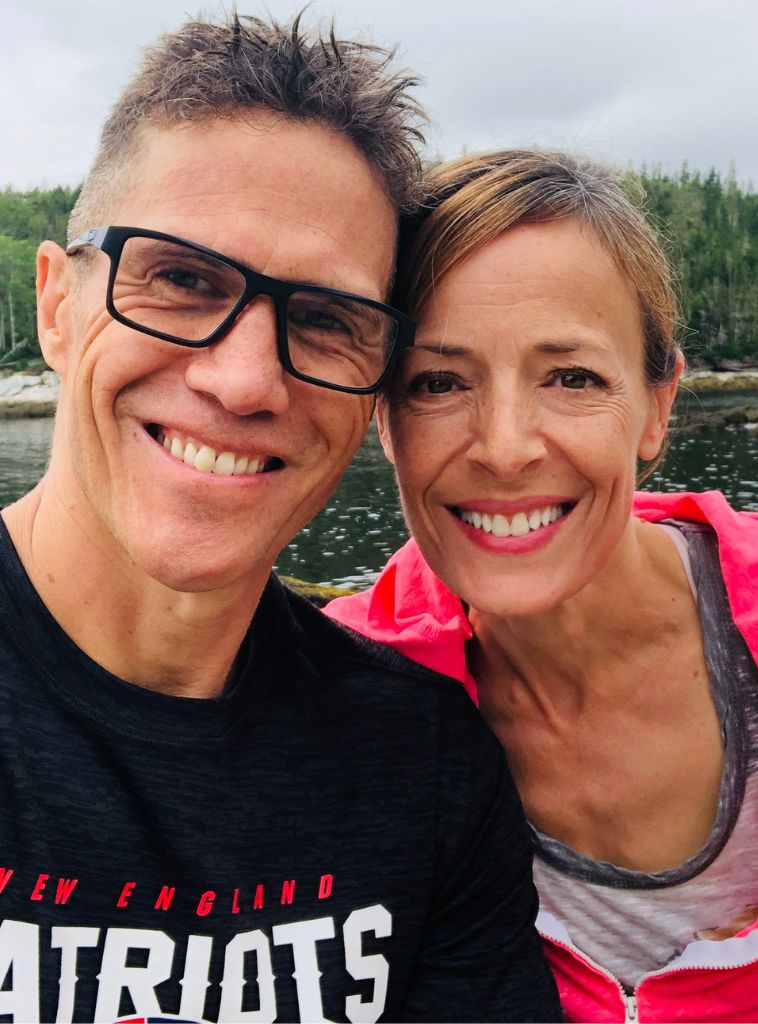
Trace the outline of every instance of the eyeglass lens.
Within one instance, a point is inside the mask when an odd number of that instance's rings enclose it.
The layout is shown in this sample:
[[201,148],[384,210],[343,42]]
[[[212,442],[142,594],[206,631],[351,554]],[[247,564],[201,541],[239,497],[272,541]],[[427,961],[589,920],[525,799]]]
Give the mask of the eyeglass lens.
[[[202,341],[217,329],[243,294],[246,282],[242,273],[207,254],[170,241],[136,236],[125,240],[113,285],[112,300],[119,315],[136,326],[154,330],[188,342]],[[315,289],[290,293],[286,307],[286,328],[290,362],[298,373],[316,380],[348,387],[369,387],[381,378],[400,326],[392,316],[361,301]]]

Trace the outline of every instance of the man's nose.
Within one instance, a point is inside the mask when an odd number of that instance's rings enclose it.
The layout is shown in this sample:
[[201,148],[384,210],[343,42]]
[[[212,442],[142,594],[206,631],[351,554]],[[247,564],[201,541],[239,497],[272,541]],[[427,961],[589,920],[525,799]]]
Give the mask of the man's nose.
[[236,319],[228,333],[207,349],[198,350],[188,362],[185,378],[189,388],[214,396],[226,410],[240,416],[264,412],[282,415],[289,403],[288,379],[278,356],[276,315],[272,299],[261,295],[253,300]]
[[532,465],[542,460],[546,454],[546,443],[541,421],[541,414],[538,402],[532,401],[513,383],[501,383],[491,389],[484,400],[479,403],[474,413],[473,434],[467,457],[499,479],[506,480],[512,479]]

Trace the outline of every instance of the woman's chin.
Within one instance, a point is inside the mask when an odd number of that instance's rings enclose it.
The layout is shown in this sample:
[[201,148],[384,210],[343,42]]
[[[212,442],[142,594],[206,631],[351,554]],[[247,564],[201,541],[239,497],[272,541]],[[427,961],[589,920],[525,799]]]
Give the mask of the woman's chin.
[[471,601],[462,596],[463,602],[477,615],[497,619],[531,618],[551,613],[581,589],[581,585],[574,587],[557,587],[536,585],[527,587],[516,584],[505,592],[501,580],[499,586],[488,590],[486,586],[477,587],[475,592],[471,591]]

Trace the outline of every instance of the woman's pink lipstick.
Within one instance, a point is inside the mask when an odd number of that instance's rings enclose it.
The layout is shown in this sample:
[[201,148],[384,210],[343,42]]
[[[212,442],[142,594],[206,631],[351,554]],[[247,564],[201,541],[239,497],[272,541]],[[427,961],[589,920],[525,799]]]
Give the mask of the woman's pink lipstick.
[[[482,500],[449,507],[449,511],[466,537],[483,549],[492,553],[523,554],[537,550],[549,544],[570,514],[575,504],[562,496],[550,496],[505,502],[494,500]],[[558,509],[558,517],[536,528],[529,528],[529,532],[521,536],[499,536],[494,533],[462,519],[464,513],[469,519],[473,513],[490,516],[491,521],[496,516],[506,518],[509,530],[514,517],[521,513],[520,525],[523,529],[524,517],[534,512],[552,508]]]

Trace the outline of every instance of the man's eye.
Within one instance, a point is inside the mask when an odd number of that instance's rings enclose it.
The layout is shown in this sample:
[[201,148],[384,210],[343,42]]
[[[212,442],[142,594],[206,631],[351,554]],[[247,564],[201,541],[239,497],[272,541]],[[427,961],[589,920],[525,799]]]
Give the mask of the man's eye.
[[161,271],[158,276],[178,288],[189,291],[211,293],[216,291],[209,281],[199,275],[195,272],[186,270],[181,268],[174,268]]
[[290,309],[289,314],[289,320],[298,326],[310,328],[321,331],[338,332],[344,332],[348,330],[346,324],[338,317],[328,312],[318,309]]

